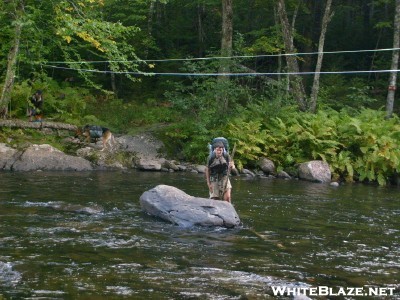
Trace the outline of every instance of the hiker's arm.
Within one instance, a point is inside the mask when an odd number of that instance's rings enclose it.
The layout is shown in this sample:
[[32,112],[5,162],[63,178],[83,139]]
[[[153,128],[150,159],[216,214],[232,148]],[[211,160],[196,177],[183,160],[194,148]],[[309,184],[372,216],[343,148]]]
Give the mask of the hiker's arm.
[[233,160],[232,160],[230,156],[229,157],[229,165],[228,166],[230,170],[235,169],[235,165]]

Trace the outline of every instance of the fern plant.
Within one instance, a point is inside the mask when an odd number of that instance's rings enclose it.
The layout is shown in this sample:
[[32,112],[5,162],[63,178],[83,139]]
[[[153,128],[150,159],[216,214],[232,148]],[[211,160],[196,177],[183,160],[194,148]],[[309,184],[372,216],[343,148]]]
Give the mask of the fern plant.
[[398,117],[396,117],[386,120],[383,111],[379,111],[368,109],[362,109],[357,117],[352,117],[346,116],[339,127],[341,134],[340,136],[342,141],[353,154],[354,177],[361,181],[376,181],[381,185],[385,185],[390,178],[396,173],[400,171],[400,149],[399,151],[400,141],[399,136],[400,126]]
[[228,125],[226,131],[227,135],[236,145],[235,163],[238,168],[241,169],[246,165],[254,165],[259,158],[266,155],[265,148],[266,150],[266,144],[270,141],[270,137],[265,129],[263,128],[261,120],[252,120],[248,121],[239,117],[231,121]]

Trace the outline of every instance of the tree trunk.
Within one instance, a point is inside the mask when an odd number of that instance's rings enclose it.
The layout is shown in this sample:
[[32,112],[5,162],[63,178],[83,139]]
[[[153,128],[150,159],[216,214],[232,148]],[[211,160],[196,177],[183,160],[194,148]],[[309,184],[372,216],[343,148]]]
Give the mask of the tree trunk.
[[[295,25],[298,13],[300,8],[302,4],[302,1],[300,0],[297,5],[293,14],[293,16],[291,26],[291,32],[293,33],[295,29]],[[291,43],[293,44],[293,40],[294,36],[292,35],[291,39]]]
[[29,122],[16,119],[12,119],[10,120],[0,120],[0,128],[3,127],[11,128],[32,129],[38,129],[49,128],[55,130],[66,130],[75,132],[76,131],[78,127],[74,125],[64,123],[54,122],[49,122],[45,121],[41,122]]
[[[221,55],[224,56],[231,56],[232,52],[233,30],[233,13],[232,0],[222,0],[222,27],[221,50]],[[229,68],[229,63],[228,66]]]
[[[398,69],[399,54],[399,50],[393,50],[392,59],[391,70],[395,70],[390,73],[388,92],[387,96],[386,111],[386,117],[389,118],[392,116],[394,103],[395,91],[396,91],[397,73],[398,72],[394,71]],[[394,21],[394,31],[393,48],[399,48],[400,43],[399,39],[400,31],[400,0],[396,0],[396,7]]]
[[[222,0],[222,26],[221,49],[221,57],[229,57],[232,55],[233,33],[233,13],[232,0]],[[219,73],[230,73],[230,66],[231,62],[230,59],[222,59],[220,68]],[[222,101],[224,110],[228,109],[228,96],[226,95],[221,97],[224,99],[217,99],[217,101]],[[223,82],[229,81],[229,77],[222,75],[219,78],[220,81]]]
[[152,1],[150,3],[148,15],[147,26],[147,34],[150,36],[152,36],[153,26],[153,17],[155,9],[155,3],[156,2]]
[[[155,1],[151,0],[150,3],[148,12],[147,17],[147,34],[150,38],[152,36],[153,30],[153,17],[155,13]],[[149,48],[145,48],[145,50],[143,56],[144,59],[147,59],[149,50],[147,49]]]
[[114,94],[115,98],[118,98],[118,91],[116,81],[116,77],[114,72],[111,72],[111,87]]
[[203,21],[205,13],[205,8],[204,3],[198,3],[197,8],[197,20],[198,44],[198,56],[201,57],[204,55],[204,39],[205,35],[203,27]]
[[[293,95],[298,104],[300,110],[305,111],[308,109],[307,104],[305,97],[305,91],[302,79],[298,74],[299,72],[299,66],[296,57],[292,55],[288,55],[286,58],[289,73],[294,73],[289,76],[291,86],[293,91]],[[282,27],[284,41],[285,47],[285,52],[288,54],[292,54],[296,52],[293,42],[293,35],[288,19],[285,6],[284,0],[278,0],[278,12],[280,19]]]
[[321,32],[319,40],[318,51],[318,57],[315,72],[311,95],[310,107],[310,111],[314,113],[316,112],[317,100],[318,95],[319,91],[320,77],[320,73],[322,65],[324,45],[327,27],[333,15],[331,12],[331,8],[332,0],[327,0],[321,28]]
[[15,33],[14,42],[8,56],[8,61],[6,74],[4,84],[1,95],[0,100],[0,109],[5,111],[5,116],[6,114],[8,105],[11,99],[11,94],[13,89],[17,60],[18,52],[19,54],[20,40],[22,27],[21,23],[17,20],[15,24]]

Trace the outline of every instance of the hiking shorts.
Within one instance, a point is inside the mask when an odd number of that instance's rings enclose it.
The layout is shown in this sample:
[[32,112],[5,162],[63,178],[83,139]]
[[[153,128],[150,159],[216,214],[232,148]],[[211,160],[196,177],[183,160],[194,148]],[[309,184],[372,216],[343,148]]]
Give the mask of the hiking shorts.
[[221,180],[211,181],[212,189],[212,193],[210,190],[210,198],[218,198],[222,200],[224,195],[225,191],[232,188],[232,186],[228,177],[229,176],[225,176],[220,179]]

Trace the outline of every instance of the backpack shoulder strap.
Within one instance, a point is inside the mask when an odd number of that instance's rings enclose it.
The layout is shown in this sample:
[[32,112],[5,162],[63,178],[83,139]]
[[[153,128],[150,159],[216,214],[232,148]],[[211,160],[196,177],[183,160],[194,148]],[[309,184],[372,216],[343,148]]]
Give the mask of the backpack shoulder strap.
[[228,165],[229,165],[230,159],[230,155],[226,152],[224,152],[223,155]]
[[214,159],[216,157],[215,152],[211,152],[211,153],[208,157],[207,161],[207,165],[210,166]]

